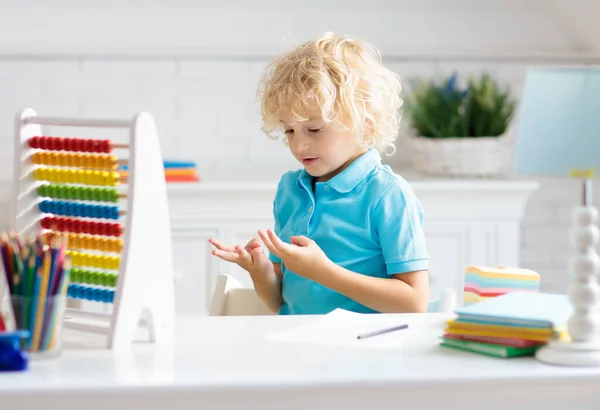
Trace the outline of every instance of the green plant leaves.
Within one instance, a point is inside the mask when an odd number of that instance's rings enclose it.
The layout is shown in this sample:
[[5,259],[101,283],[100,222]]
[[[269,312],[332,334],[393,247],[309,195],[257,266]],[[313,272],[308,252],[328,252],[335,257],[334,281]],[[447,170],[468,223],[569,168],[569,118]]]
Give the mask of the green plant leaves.
[[408,115],[412,125],[420,136],[432,138],[477,137],[491,137],[503,135],[511,120],[516,104],[508,89],[501,89],[496,81],[488,74],[470,78],[465,90],[456,87],[457,77],[455,73],[438,84],[422,79],[413,80],[411,88],[412,92],[404,101],[404,112]]

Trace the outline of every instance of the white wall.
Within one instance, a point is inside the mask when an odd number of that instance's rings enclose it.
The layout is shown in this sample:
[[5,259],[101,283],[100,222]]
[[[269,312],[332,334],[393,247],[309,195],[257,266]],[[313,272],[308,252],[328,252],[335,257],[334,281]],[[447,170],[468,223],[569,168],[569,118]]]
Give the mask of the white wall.
[[[68,0],[57,1],[51,7],[35,0],[9,1],[0,14],[0,181],[9,179],[12,160],[12,123],[15,110],[27,106],[47,115],[110,117],[130,116],[134,111],[150,110],[157,119],[165,157],[196,160],[203,178],[263,178],[296,166],[282,144],[261,134],[253,97],[258,76],[270,56],[291,44],[329,30],[360,35],[379,46],[389,66],[403,77],[416,75],[433,76],[458,71],[461,75],[488,70],[519,93],[527,67],[542,64],[599,64],[597,44],[589,39],[600,38],[597,27],[589,17],[598,14],[598,6],[587,0],[569,2],[513,1],[371,1],[332,2],[326,8],[313,1],[298,3],[265,1],[251,8],[248,2],[230,0],[215,7],[191,5],[183,0],[170,1],[168,7],[152,1],[130,3],[128,7],[113,1],[89,2],[85,7]],[[546,289],[563,291],[566,278],[568,212],[578,197],[577,188],[565,183],[547,182],[531,201],[523,226],[522,265],[542,272]],[[400,142],[398,155],[392,162],[399,166],[409,164]],[[56,3],[66,6],[60,11]]]

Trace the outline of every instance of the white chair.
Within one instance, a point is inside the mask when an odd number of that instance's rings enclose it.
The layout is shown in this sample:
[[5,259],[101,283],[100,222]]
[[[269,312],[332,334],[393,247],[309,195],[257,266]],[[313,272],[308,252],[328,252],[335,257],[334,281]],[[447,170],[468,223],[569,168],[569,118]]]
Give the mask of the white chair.
[[[222,274],[218,277],[214,291],[209,312],[209,316],[242,316],[265,315],[275,315],[264,304],[253,288],[244,288],[242,284],[234,278],[226,274]],[[450,289],[443,289],[438,300],[430,300],[427,312],[450,312],[455,308],[456,304],[455,292]]]

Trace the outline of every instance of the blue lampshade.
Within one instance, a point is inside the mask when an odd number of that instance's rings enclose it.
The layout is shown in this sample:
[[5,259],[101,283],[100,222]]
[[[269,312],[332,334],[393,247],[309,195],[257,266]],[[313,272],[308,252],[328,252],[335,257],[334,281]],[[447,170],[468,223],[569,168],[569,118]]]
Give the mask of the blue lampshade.
[[515,156],[514,169],[520,173],[553,176],[569,176],[570,170],[593,170],[596,175],[600,169],[600,68],[583,67],[581,68],[543,68],[530,70],[527,75],[517,120]]

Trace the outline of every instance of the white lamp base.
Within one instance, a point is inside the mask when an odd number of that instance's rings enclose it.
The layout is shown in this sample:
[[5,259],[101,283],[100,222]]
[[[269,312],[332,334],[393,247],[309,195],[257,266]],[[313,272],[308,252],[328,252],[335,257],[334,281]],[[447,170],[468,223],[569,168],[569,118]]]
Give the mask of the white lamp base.
[[551,341],[546,345],[537,350],[535,355],[536,359],[547,364],[567,366],[585,366],[589,367],[600,366],[600,343],[594,342],[575,342]]
[[597,209],[591,203],[591,180],[585,179],[583,186],[582,205],[574,208],[572,215],[573,224],[570,234],[572,253],[569,264],[569,269],[571,278],[567,291],[568,297],[574,311],[567,324],[567,329],[570,337],[569,341],[554,340],[537,350],[535,356],[539,361],[550,364],[587,367],[600,366],[600,341],[598,337],[597,303],[600,297],[600,289],[596,276],[600,267],[600,258],[595,250],[600,238],[600,231],[596,225],[599,214]]

